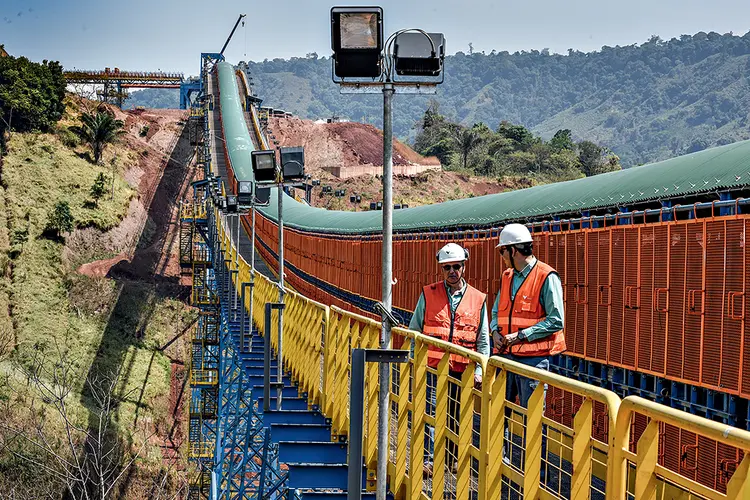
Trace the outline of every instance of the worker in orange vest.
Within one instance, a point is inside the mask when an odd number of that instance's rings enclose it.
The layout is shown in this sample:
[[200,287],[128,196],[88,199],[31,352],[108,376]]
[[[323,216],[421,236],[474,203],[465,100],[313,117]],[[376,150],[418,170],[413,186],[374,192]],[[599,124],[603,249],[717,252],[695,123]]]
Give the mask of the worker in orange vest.
[[[486,295],[468,284],[464,279],[465,263],[469,256],[468,251],[456,243],[449,243],[440,249],[436,256],[444,280],[424,286],[408,328],[421,332],[426,335],[444,340],[489,356],[490,351],[488,318],[486,308]],[[449,413],[448,424],[452,431],[456,432],[459,412],[459,386],[455,383],[449,383]],[[434,453],[434,428],[427,426],[425,438],[425,473],[430,475],[432,471],[432,457]],[[449,364],[449,373],[452,378],[459,380],[468,365],[468,359],[450,353]],[[436,375],[428,371],[427,376],[427,413],[434,416],[436,401]],[[436,368],[446,352],[431,346],[428,351],[428,367]],[[482,376],[481,367],[477,366],[474,373],[475,383],[481,383]]]
[[[557,273],[553,268],[537,259],[533,254],[533,240],[529,231],[523,224],[508,224],[502,229],[497,247],[507,268],[503,272],[499,291],[492,312],[491,328],[494,353],[521,363],[545,370],[549,369],[550,356],[566,351],[564,332],[564,306],[561,282]],[[527,407],[528,401],[539,381],[509,373],[505,398],[513,403],[518,395],[520,406]]]

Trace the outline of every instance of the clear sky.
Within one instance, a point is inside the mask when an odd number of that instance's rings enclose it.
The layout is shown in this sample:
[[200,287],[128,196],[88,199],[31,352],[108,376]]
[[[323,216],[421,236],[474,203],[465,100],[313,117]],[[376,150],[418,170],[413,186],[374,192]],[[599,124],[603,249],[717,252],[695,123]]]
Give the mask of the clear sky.
[[[131,0],[119,3],[88,0],[0,0],[0,41],[12,55],[25,55],[33,60],[51,59],[60,61],[66,69],[100,69],[106,67],[134,70],[161,70],[198,74],[199,52],[219,52],[240,12],[247,14],[245,27],[239,26],[225,54],[230,62],[302,56],[310,52],[330,56],[329,10],[334,4],[317,0],[282,0],[255,2],[232,0],[183,1],[169,0]],[[467,50],[471,41],[475,51],[539,49],[548,48],[553,52],[565,53],[569,47],[587,52],[609,46],[642,43],[655,33],[665,39],[698,31],[743,34],[750,30],[750,0],[431,0],[386,0],[379,2],[363,2],[355,0],[335,5],[381,5],[385,10],[385,35],[402,28],[416,27],[445,34],[448,54]]]

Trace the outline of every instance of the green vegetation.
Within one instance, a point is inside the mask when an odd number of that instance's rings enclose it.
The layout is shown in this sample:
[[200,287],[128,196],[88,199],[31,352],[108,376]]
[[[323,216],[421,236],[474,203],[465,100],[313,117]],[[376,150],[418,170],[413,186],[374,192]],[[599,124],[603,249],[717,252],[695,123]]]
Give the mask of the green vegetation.
[[123,132],[124,123],[120,120],[116,120],[111,112],[99,111],[96,114],[84,113],[80,116],[81,124],[69,128],[74,132],[80,136],[91,148],[94,155],[93,162],[99,164],[101,161],[102,153],[107,145],[114,142]]
[[6,132],[11,129],[18,131],[48,131],[64,114],[65,82],[62,71],[62,66],[57,62],[45,60],[41,63],[33,63],[25,57],[0,57],[0,147],[4,144]]
[[134,91],[130,93],[128,98],[125,103],[125,108],[129,109],[133,109],[139,106],[147,108],[156,108],[179,109],[179,89],[144,89]]
[[[14,491],[15,498],[58,496],[72,475],[53,454],[30,443],[38,426],[55,453],[68,458],[76,451],[84,453],[85,430],[100,423],[104,410],[111,435],[100,451],[114,450],[118,461],[111,466],[122,467],[136,454],[138,468],[121,479],[130,482],[119,498],[142,498],[159,488],[161,478],[174,472],[164,468],[154,432],[165,433],[171,428],[170,387],[171,360],[159,349],[191,320],[187,307],[172,292],[149,283],[124,284],[107,277],[82,275],[78,270],[82,264],[115,256],[122,248],[112,244],[104,232],[117,226],[124,218],[135,192],[125,181],[122,174],[137,161],[137,155],[118,144],[102,153],[108,169],[114,176],[114,199],[94,193],[107,184],[106,168],[86,161],[83,149],[73,151],[64,145],[58,132],[66,128],[59,126],[54,134],[14,133],[9,140],[0,189],[0,308],[0,436],[4,446],[0,453],[0,491]],[[112,375],[116,375],[116,391],[109,391],[108,408],[101,408],[96,396],[103,392],[85,384],[89,379],[112,385]],[[29,474],[30,459],[38,460],[57,472]],[[44,237],[49,228],[66,235],[65,239]],[[109,480],[91,485],[102,491],[113,486]],[[67,446],[66,432],[71,428],[76,447]],[[67,387],[55,379],[64,368]],[[44,387],[60,388],[61,393],[47,394]],[[163,484],[175,488],[174,477]],[[59,411],[60,402],[65,402],[65,415]],[[62,122],[74,123],[69,115]]]
[[[74,220],[70,210],[70,207],[67,201],[60,201],[55,204],[49,215],[47,224],[45,227],[45,231],[51,233],[56,236],[59,236],[63,233],[70,233],[74,227]],[[23,234],[28,235],[28,230]]]
[[502,121],[495,132],[481,122],[468,127],[452,122],[440,114],[437,101],[431,101],[422,119],[420,129],[415,141],[415,148],[420,154],[437,156],[445,168],[488,177],[526,177],[541,182],[550,182],[572,179],[620,169],[619,158],[605,148],[588,141],[582,141],[577,144],[573,141],[571,131],[567,129],[557,131],[549,142],[535,136],[523,126]]
[[[745,77],[750,59],[750,32],[743,36],[700,32],[665,41],[656,36],[639,45],[604,47],[598,52],[584,53],[571,49],[564,55],[536,50],[518,52],[458,53],[446,59],[446,77],[437,94],[442,112],[453,121],[469,126],[474,123],[484,123],[494,130],[504,121],[521,125],[548,140],[559,130],[570,129],[575,140],[588,140],[604,145],[617,153],[625,167],[696,151],[750,137],[747,110],[750,106],[750,83]],[[382,118],[382,103],[371,96],[340,95],[338,87],[330,82],[331,60],[310,53],[305,58],[277,59],[249,63],[256,93],[264,99],[264,105],[285,109],[306,118],[325,118],[335,115],[380,126]],[[394,130],[397,136],[414,140],[414,127],[428,106],[428,97],[405,96],[394,103]]]
[[90,194],[94,202],[95,207],[98,207],[99,200],[104,194],[106,190],[106,180],[103,172],[100,172],[90,190]]

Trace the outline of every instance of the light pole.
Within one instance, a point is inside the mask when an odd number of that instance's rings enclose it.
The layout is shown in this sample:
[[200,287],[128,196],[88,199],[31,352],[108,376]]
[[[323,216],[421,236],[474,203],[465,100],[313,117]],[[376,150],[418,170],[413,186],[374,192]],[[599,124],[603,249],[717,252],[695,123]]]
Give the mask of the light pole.
[[[341,93],[383,93],[383,188],[382,301],[376,305],[381,315],[382,324],[380,342],[380,350],[390,349],[392,325],[398,324],[392,314],[392,217],[393,213],[392,172],[392,100],[395,92],[418,94],[435,94],[437,84],[442,84],[445,40],[441,33],[428,33],[419,29],[399,30],[383,42],[383,12],[381,7],[332,7],[331,12],[332,80],[341,86]],[[379,368],[377,485],[376,490],[377,500],[386,500],[387,466],[389,454],[389,407],[388,403],[390,366],[389,362],[381,362]],[[398,76],[408,77],[401,80]]]
[[241,296],[242,294],[241,325],[241,335],[243,351],[246,341],[244,308],[245,294],[245,287],[250,286],[249,307],[248,311],[250,330],[252,330],[253,312],[254,305],[255,263],[255,247],[256,225],[256,206],[265,206],[269,203],[257,200],[257,187],[254,191],[252,181],[237,181],[238,199],[241,211],[249,210],[251,214],[251,222],[250,279],[250,283],[242,283]]
[[[285,290],[284,285],[284,245],[283,204],[284,188],[285,182],[297,180],[304,177],[304,150],[300,147],[291,147],[287,148],[280,148],[281,168],[276,167],[276,154],[275,150],[255,151],[251,153],[252,163],[256,185],[276,183],[277,187],[277,201],[278,249],[278,285],[279,291],[278,308],[277,371],[276,383],[277,391],[277,409],[280,409],[282,397],[283,377],[283,317]],[[270,338],[265,340],[270,343]]]

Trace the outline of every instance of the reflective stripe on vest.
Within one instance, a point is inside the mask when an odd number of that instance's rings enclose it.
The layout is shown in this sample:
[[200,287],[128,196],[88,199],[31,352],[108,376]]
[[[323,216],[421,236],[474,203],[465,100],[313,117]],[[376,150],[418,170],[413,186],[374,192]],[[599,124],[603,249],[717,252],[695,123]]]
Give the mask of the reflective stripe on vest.
[[[424,322],[422,332],[426,335],[450,342],[465,348],[476,351],[479,327],[482,320],[481,310],[486,300],[486,295],[467,284],[466,289],[455,311],[451,315],[450,299],[443,281],[423,287],[425,302]],[[452,353],[449,360],[449,370],[463,372],[468,364],[468,360]],[[441,349],[430,346],[428,350],[428,366],[436,368],[445,353]]]
[[[511,300],[513,269],[509,268],[503,271],[497,315],[498,333],[504,336],[535,325],[547,317],[540,299],[542,287],[550,273],[557,273],[553,268],[537,259],[534,266],[526,277],[516,293],[515,298]],[[510,347],[510,353],[519,356],[548,356],[560,353],[566,350],[564,332],[560,330],[541,339],[530,342],[522,341]]]

